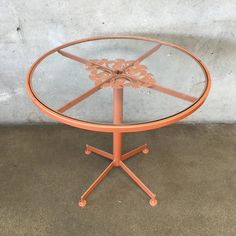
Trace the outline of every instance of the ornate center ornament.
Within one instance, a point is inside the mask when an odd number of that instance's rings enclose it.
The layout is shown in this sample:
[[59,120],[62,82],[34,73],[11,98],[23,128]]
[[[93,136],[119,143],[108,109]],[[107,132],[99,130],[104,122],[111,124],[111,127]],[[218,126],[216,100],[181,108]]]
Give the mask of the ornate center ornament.
[[[109,60],[105,59],[97,60],[99,59],[90,60],[91,64],[87,64],[86,68],[89,72],[89,78],[94,81],[96,85],[104,81],[112,75],[117,75],[112,79],[108,82],[102,85],[102,87],[106,87],[110,86],[114,88],[121,88],[125,86],[130,86],[135,88],[144,87],[149,87],[155,83],[154,76],[148,71],[146,66],[136,63],[132,60],[126,61],[123,59]],[[101,69],[96,65],[99,65],[107,68],[107,70]]]

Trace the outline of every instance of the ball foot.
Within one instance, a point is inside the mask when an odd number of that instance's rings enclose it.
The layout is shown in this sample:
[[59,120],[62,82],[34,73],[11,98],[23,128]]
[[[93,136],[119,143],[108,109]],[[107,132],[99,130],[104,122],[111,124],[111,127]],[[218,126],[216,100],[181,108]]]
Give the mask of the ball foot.
[[84,208],[86,205],[86,200],[80,200],[78,205],[80,206],[78,207]]
[[146,149],[142,149],[144,150],[142,151],[144,154],[148,154],[149,153],[149,149],[148,148],[144,148]]
[[91,151],[86,149],[85,152],[86,155],[90,155],[91,153]]
[[86,144],[85,153],[86,155],[90,155],[91,153],[91,152],[88,148]]
[[156,198],[152,198],[154,199],[150,199],[149,204],[154,207],[155,206],[156,206],[158,202]]

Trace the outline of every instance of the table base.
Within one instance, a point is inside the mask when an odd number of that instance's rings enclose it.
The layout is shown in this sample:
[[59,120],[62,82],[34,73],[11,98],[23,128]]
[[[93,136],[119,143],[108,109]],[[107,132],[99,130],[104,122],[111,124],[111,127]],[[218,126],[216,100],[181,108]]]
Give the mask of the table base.
[[116,156],[115,155],[102,150],[97,148],[90,145],[86,145],[85,152],[88,155],[92,153],[92,152],[97,154],[105,158],[112,160],[112,161],[109,165],[98,177],[92,184],[84,193],[81,197],[79,204],[80,207],[85,207],[87,202],[86,201],[86,200],[88,196],[94,189],[106,176],[112,169],[114,166],[117,167],[121,167],[135,182],[150,198],[149,202],[151,206],[156,206],[158,202],[155,194],[146,186],[144,184],[124,163],[123,161],[127,160],[128,159],[141,152],[145,153],[143,154],[148,154],[149,150],[146,143],[122,155]]

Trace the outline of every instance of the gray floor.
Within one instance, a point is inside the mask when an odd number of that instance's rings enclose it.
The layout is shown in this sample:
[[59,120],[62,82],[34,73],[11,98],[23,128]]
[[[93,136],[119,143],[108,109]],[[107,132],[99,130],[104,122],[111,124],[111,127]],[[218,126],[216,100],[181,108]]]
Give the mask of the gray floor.
[[77,207],[78,198],[90,184],[110,162],[93,154],[87,157],[84,153],[84,146],[87,142],[108,151],[112,150],[112,136],[109,134],[89,132],[65,126],[32,126],[0,127],[0,235],[114,235],[231,235],[236,236],[236,125],[175,125],[153,131],[126,135],[124,139],[124,152],[129,150],[136,146],[148,142],[150,149],[149,155],[140,154],[125,163],[158,195],[159,203],[158,207],[151,207],[148,202],[148,198],[120,168],[115,168],[89,197],[87,207],[83,209]]

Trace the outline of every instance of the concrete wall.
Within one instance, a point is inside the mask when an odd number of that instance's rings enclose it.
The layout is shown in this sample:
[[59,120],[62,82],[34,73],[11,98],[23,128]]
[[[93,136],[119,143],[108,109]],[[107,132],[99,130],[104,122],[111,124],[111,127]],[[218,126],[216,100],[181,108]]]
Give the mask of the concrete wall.
[[208,66],[213,78],[212,90],[206,104],[185,121],[208,122],[236,122],[236,116],[236,10],[236,1],[232,0],[218,1],[201,0],[189,1],[185,0],[181,1],[140,0],[134,1],[115,0],[109,1],[102,0],[96,1],[92,0],[66,1],[45,0],[39,1],[33,0],[29,1],[21,0],[0,0],[0,123],[15,123],[53,121],[40,113],[28,98],[25,89],[25,74],[31,63],[45,51],[62,43],[76,39],[91,36],[107,34],[130,34],[152,36],[179,44],[196,53]]

